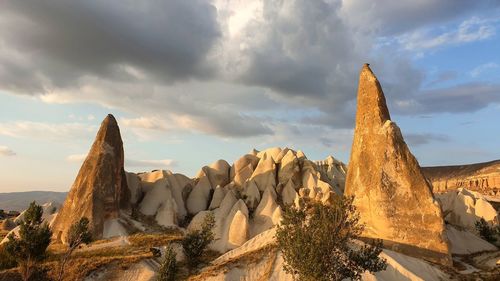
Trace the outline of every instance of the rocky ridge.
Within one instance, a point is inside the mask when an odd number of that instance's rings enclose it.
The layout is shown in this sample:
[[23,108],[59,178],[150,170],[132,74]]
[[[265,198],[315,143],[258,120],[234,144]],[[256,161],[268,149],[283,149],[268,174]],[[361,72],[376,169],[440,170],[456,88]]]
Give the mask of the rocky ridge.
[[484,195],[500,195],[500,160],[496,160],[494,161],[465,165],[445,166],[425,167],[422,169],[426,177],[432,182],[433,190],[436,193],[440,193],[461,188],[465,188],[469,190],[476,191]]

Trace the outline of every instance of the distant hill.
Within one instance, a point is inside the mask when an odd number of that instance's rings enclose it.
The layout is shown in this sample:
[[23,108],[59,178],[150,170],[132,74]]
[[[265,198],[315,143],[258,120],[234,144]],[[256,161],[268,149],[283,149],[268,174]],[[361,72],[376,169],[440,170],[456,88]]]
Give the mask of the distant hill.
[[27,192],[18,192],[4,193],[0,193],[0,209],[8,211],[13,210],[17,211],[21,211],[25,210],[31,201],[35,201],[39,204],[42,204],[53,201],[56,202],[63,203],[64,199],[66,198],[67,192],[40,191],[29,191]]

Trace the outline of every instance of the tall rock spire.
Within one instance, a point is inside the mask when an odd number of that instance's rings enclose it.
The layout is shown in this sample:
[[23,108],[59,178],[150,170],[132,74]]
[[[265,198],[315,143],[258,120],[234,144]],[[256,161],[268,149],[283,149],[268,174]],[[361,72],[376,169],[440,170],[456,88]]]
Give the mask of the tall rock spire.
[[417,161],[405,143],[399,127],[391,121],[384,95],[379,82],[366,63],[361,70],[358,89],[356,123],[350,159],[346,181],[345,194],[354,196],[354,204],[360,214],[360,222],[366,225],[362,236],[369,238],[381,238],[384,242],[384,246],[403,253],[447,265],[451,265],[451,258],[441,208],[435,200],[431,191],[431,187],[424,176]]
[[103,121],[92,146],[84,162],[81,167],[69,193],[52,226],[53,233],[58,240],[66,241],[67,232],[71,224],[83,217],[87,217],[90,221],[90,226],[95,238],[101,238],[103,234],[104,222],[108,219],[118,218],[119,214],[119,210],[128,207],[129,191],[127,185],[124,169],[124,158],[123,143],[121,137],[119,128],[115,118],[110,113]]

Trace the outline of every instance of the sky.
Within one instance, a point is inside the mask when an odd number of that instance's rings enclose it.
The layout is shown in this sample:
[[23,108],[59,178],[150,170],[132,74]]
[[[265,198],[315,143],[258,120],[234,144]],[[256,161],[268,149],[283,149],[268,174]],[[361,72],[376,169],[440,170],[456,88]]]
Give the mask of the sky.
[[369,63],[382,84],[393,120],[399,125],[410,148],[422,166],[481,162],[500,158],[500,1],[438,0],[343,0],[283,0],[279,1],[197,0],[143,1],[121,0],[100,1],[94,0],[2,0],[0,4],[0,192],[39,190],[68,191],[102,121],[111,112],[118,120],[123,138],[127,170],[135,172],[166,169],[192,176],[203,166],[222,158],[231,163],[250,150],[277,146],[303,150],[309,159],[319,160],[331,155],[348,163],[354,124],[358,76],[363,63]]

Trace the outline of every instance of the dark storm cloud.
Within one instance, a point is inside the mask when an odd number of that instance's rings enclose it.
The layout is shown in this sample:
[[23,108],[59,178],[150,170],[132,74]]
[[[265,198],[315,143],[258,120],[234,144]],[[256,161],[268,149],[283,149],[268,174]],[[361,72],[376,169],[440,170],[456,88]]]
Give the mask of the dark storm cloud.
[[251,23],[241,32],[250,40],[244,41],[246,47],[237,54],[248,60],[248,67],[239,75],[238,80],[251,85],[257,85],[269,88],[287,97],[304,97],[317,100],[327,98],[330,94],[338,97],[350,95],[344,91],[351,79],[343,79],[360,66],[362,59],[358,51],[352,48],[357,44],[338,14],[341,2],[313,1],[279,2],[265,1],[263,5],[263,18]]
[[[114,80],[129,80],[134,78],[122,67],[131,66],[144,71],[159,81],[170,81],[196,76],[205,76],[210,75],[209,67],[204,63],[206,54],[220,35],[219,27],[216,21],[216,9],[205,1],[54,1],[15,1],[7,0],[0,3],[0,31],[4,45],[10,49],[0,48],[2,65],[10,60],[10,66],[7,72],[14,74],[11,70],[17,70],[18,74],[31,72],[31,76],[24,75],[24,83],[17,81],[11,88],[24,88],[26,92],[32,92],[35,87],[40,92],[45,91],[37,82],[41,80],[40,75],[49,80],[53,86],[62,87],[76,83],[78,78],[88,74]],[[16,60],[7,58],[16,52],[24,59]],[[1,82],[9,81],[11,77],[4,74],[0,78]]]
[[[487,97],[479,98],[466,93],[456,96],[455,88],[438,90],[434,93],[419,93],[425,76],[423,71],[415,67],[407,53],[399,53],[393,49],[374,48],[379,37],[411,30],[436,22],[449,20],[475,10],[490,6],[473,1],[370,1],[366,0],[340,1],[262,1],[262,8],[245,20],[246,14],[229,20],[232,15],[253,6],[247,3],[201,0],[140,1],[54,0],[22,1],[0,0],[0,89],[15,94],[39,94],[46,102],[90,102],[134,113],[138,117],[155,117],[182,128],[224,137],[245,137],[274,134],[273,122],[284,116],[299,119],[299,126],[317,125],[335,128],[352,128],[354,122],[357,81],[360,68],[365,61],[371,63],[387,95],[390,109],[397,114],[416,114],[442,112],[462,112],[484,107],[498,101],[491,90],[475,87],[464,89],[484,92]],[[289,116],[297,108],[319,114],[305,117]],[[229,32],[231,23],[236,31]]]

